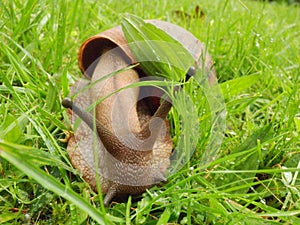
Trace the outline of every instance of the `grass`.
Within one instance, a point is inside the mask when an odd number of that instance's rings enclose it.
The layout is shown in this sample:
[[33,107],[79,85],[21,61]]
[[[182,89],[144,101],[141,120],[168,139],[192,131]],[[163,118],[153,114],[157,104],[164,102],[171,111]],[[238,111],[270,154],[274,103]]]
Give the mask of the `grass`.
[[[183,16],[175,10],[192,15],[197,5],[192,1],[115,1],[105,4],[98,1],[39,1],[35,0],[0,2],[0,149],[0,223],[5,224],[132,224],[300,224],[300,180],[298,175],[300,155],[300,67],[300,16],[299,5],[272,2],[250,1],[202,1],[198,4],[205,14],[205,19]],[[119,24],[124,12],[132,13],[145,19],[154,18],[170,21],[189,30],[205,44],[213,58],[226,106],[226,128],[220,149],[213,161],[202,158],[202,152],[210,140],[202,133],[198,146],[189,163],[170,177],[167,184],[151,188],[137,200],[131,196],[125,203],[113,203],[110,208],[102,208],[98,195],[93,192],[71,165],[65,150],[66,144],[60,141],[68,127],[62,122],[66,115],[60,104],[62,97],[67,96],[70,85],[81,76],[77,64],[77,52],[82,42],[92,35]],[[191,84],[191,97],[200,112],[201,103],[199,99],[201,92],[198,86]],[[209,129],[211,124],[204,121],[200,126]],[[178,114],[172,112],[175,123],[179,123]],[[181,132],[175,127],[175,135]]]

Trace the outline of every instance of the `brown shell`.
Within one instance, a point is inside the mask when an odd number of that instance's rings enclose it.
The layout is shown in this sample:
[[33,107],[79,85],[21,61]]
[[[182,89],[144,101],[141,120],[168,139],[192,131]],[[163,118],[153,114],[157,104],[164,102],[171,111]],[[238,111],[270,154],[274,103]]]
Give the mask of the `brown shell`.
[[[92,64],[103,52],[104,46],[108,48],[119,47],[124,51],[131,61],[130,63],[136,63],[136,59],[131,51],[128,47],[126,40],[122,31],[121,26],[118,26],[105,31],[93,36],[85,41],[82,45],[80,49],[78,58],[79,66],[80,70],[84,73],[86,77],[90,78],[93,72],[94,68]],[[192,34],[183,28],[168,22],[157,20],[148,20],[145,22],[148,22],[163,30],[176,40],[180,42],[191,54],[194,58],[196,63],[199,67],[202,67],[202,53],[205,52],[205,62],[206,70],[208,74],[209,83],[212,84],[215,82],[216,77],[215,72],[211,58],[205,49],[204,45]]]
[[96,35],[91,37],[84,42],[80,48],[78,57],[79,67],[82,72],[87,78],[91,78],[93,73],[94,67],[90,67],[101,55],[106,48],[113,48],[119,46],[134,63],[135,61],[134,56],[128,47],[127,43],[120,26],[118,26],[102,32]]

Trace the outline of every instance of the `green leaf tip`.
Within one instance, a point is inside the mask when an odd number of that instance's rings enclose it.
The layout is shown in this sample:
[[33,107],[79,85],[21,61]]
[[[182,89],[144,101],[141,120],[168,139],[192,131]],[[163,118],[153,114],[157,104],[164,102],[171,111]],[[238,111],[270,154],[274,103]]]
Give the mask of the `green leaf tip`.
[[176,81],[182,80],[190,67],[194,65],[194,59],[187,49],[179,42],[164,31],[150,22],[152,20],[146,21],[134,15],[129,14],[125,14],[121,22],[123,32],[131,50],[144,71],[149,76],[161,76],[169,80]]

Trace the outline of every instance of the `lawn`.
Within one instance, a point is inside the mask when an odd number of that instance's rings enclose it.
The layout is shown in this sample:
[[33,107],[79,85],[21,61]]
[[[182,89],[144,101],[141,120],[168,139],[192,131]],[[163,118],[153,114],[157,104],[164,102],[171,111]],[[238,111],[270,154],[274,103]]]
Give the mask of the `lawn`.
[[[193,1],[189,0],[179,1],[136,1],[112,0],[107,2],[77,0],[73,1],[3,0],[0,5],[0,224],[300,224],[300,21],[300,6],[294,1],[213,0]],[[172,128],[173,140],[179,152],[193,153],[189,161],[181,168],[170,175],[167,183],[152,187],[140,196],[132,196],[121,202],[112,202],[109,207],[104,207],[102,197],[93,191],[72,166],[66,151],[65,132],[70,130],[65,109],[61,105],[61,100],[69,94],[69,86],[82,77],[78,67],[77,57],[80,46],[90,36],[120,24],[126,12],[147,19],[158,19],[168,21],[183,27],[204,43],[214,62],[218,80],[215,89],[204,88],[195,82],[188,82],[186,89],[198,114],[192,119],[187,115],[188,106],[184,105],[180,113],[174,109],[169,115],[174,124]],[[180,142],[182,134],[195,136],[198,143]],[[215,120],[206,116],[220,113],[225,117]],[[203,10],[202,14],[196,12],[196,8]],[[196,131],[191,130],[198,123]]]

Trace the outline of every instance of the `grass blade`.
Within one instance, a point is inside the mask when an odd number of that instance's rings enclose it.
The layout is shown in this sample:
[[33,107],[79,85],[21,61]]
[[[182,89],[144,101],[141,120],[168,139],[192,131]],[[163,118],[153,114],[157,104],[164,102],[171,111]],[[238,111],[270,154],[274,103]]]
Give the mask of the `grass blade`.
[[0,155],[5,159],[14,165],[19,169],[39,183],[46,188],[52,191],[58,195],[62,197],[71,202],[79,208],[87,213],[100,224],[114,224],[108,221],[121,221],[115,217],[109,216],[109,219],[94,207],[87,202],[86,200],[76,193],[71,189],[65,186],[54,178],[36,166],[32,163],[31,163],[25,158],[15,152],[15,149],[7,146],[0,145],[1,147]]

